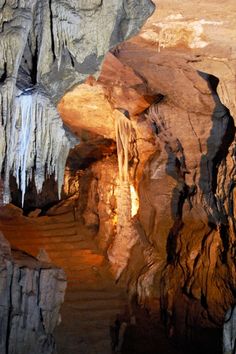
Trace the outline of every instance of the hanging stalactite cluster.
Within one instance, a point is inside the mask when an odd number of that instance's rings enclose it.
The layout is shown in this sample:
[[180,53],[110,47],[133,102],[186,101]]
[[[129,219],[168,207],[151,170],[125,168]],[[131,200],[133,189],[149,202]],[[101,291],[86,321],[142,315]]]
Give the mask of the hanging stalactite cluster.
[[47,97],[40,93],[29,90],[26,92],[21,92],[16,98],[12,113],[12,119],[5,122],[5,125],[1,127],[6,131],[5,138],[1,140],[6,147],[6,158],[3,166],[5,173],[4,203],[10,202],[9,177],[12,174],[16,179],[17,184],[22,193],[22,206],[24,203],[24,198],[28,182],[34,178],[36,189],[39,194],[42,190],[42,187],[46,176],[54,174],[56,182],[58,180],[58,193],[60,198],[61,187],[63,183],[64,169],[70,147],[70,143],[66,136],[61,120],[56,110]]
[[[154,6],[150,0],[113,1],[90,0],[86,1],[28,0],[14,1],[0,1],[0,153],[0,171],[4,178],[4,202],[8,203],[10,199],[10,191],[9,182],[11,175],[15,176],[18,185],[22,192],[22,205],[28,181],[34,176],[37,191],[40,192],[46,174],[54,174],[59,183],[59,194],[61,187],[65,162],[70,143],[65,134],[55,106],[58,101],[72,86],[81,82],[90,74],[98,73],[103,58],[110,48],[137,32],[147,17],[152,13]],[[117,23],[126,23],[121,32]]]

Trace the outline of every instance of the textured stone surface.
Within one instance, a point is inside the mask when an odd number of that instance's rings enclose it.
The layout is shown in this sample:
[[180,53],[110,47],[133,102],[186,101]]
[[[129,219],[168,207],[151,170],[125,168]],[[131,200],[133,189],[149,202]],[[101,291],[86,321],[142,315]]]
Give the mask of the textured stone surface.
[[[38,0],[13,2],[9,1],[1,2],[0,23],[0,42],[2,50],[0,54],[0,86],[1,108],[0,143],[0,170],[4,172],[5,186],[4,202],[8,203],[10,199],[9,180],[11,174],[15,176],[22,193],[22,201],[24,201],[24,194],[28,183],[34,176],[36,188],[40,192],[45,175],[55,174],[55,178],[59,183],[59,197],[61,190],[61,179],[59,175],[63,175],[68,150],[75,141],[67,136],[62,126],[60,118],[56,112],[54,104],[75,84],[81,82],[90,74],[98,73],[105,53],[116,44],[137,33],[143,23],[152,12],[155,7],[150,0],[96,1],[42,1]],[[49,122],[52,127],[52,134],[48,135],[50,130],[48,126]],[[55,138],[60,141],[55,147]],[[31,120],[31,116],[36,118]]]
[[197,69],[208,73],[214,75],[220,79],[217,91],[222,101],[230,110],[232,115],[235,116],[235,63],[236,57],[235,36],[236,21],[234,16],[235,8],[235,4],[234,0],[227,0],[222,7],[218,0],[213,0],[206,2],[201,0],[194,4],[194,14],[192,5],[189,1],[167,0],[154,1],[157,7],[154,14],[147,23],[140,37],[135,40],[142,41],[145,46],[150,46],[157,51],[164,52],[171,50],[171,56],[182,55],[189,58],[189,64]]
[[[143,176],[139,186],[140,200],[139,219],[149,243],[153,249],[156,266],[156,277],[160,279],[155,286],[161,290],[161,306],[166,309],[171,335],[175,334],[185,336],[185,327],[198,325],[208,327],[216,325],[222,326],[225,312],[232,304],[233,294],[230,289],[235,283],[233,255],[234,251],[234,230],[232,224],[234,217],[230,195],[233,181],[234,157],[234,140],[235,130],[234,121],[227,108],[223,106],[216,92],[217,81],[208,74],[199,73],[189,66],[186,59],[174,58],[170,63],[170,53],[149,51],[146,60],[143,56],[147,49],[128,43],[120,49],[118,57],[123,63],[128,64],[145,79],[154,95],[163,94],[164,99],[151,107],[146,115],[156,137],[156,151],[149,159],[143,171]],[[138,290],[142,292],[149,286],[151,291],[151,280],[154,274],[147,268],[146,275],[142,275],[142,281]],[[184,319],[187,313],[190,318]],[[174,81],[175,85],[170,84]],[[194,299],[191,303],[190,298]]]
[[[121,46],[113,53],[128,71],[134,73],[141,81],[134,87],[137,94],[150,98],[151,107],[138,115],[131,114],[131,119],[136,135],[137,167],[131,151],[129,155],[130,179],[139,187],[140,206],[136,224],[139,234],[139,239],[129,254],[129,262],[122,276],[129,286],[130,296],[139,298],[140,303],[152,308],[160,306],[164,313],[169,335],[174,338],[193,339],[206,344],[208,333],[214,328],[222,328],[226,311],[234,304],[235,275],[234,209],[235,129],[234,120],[229,111],[221,102],[217,92],[218,79],[207,73],[197,71],[191,63],[189,54],[181,52],[175,53],[168,49],[159,51],[148,43],[136,39]],[[113,73],[105,66],[101,75],[103,90],[112,86]],[[106,199],[110,192],[103,190],[103,194],[98,193],[98,198]],[[113,95],[105,97],[114,107],[116,102]],[[117,260],[123,251],[122,242],[118,242],[118,251]],[[99,235],[102,239],[110,234],[100,225],[106,235]],[[106,164],[101,161],[100,170],[106,169]],[[205,328],[205,337],[199,334],[201,328]],[[124,109],[131,107],[124,98]],[[134,77],[127,86],[132,86]],[[113,244],[120,238],[115,236]],[[219,341],[214,341],[215,349]],[[103,115],[97,118],[102,122]],[[93,87],[97,85],[91,80]]]
[[[58,104],[65,124],[83,140],[83,147],[73,152],[70,168],[89,168],[79,180],[80,195],[79,204],[80,211],[85,207],[84,217],[86,225],[99,230],[97,237],[98,243],[103,250],[115,248],[113,264],[126,253],[120,280],[126,282],[130,297],[151,309],[160,309],[166,324],[168,334],[173,340],[178,338],[201,343],[198,351],[207,353],[219,351],[217,337],[210,337],[217,327],[222,330],[226,312],[234,306],[236,285],[235,268],[235,112],[235,2],[230,0],[223,5],[216,0],[206,2],[201,0],[193,5],[188,1],[165,1],[159,0],[157,10],[142,31],[141,35],[114,49],[106,58],[100,78],[89,78],[84,85],[72,89]],[[120,113],[131,120],[135,135],[135,152],[130,150],[128,154],[128,168],[130,180],[139,192],[139,212],[133,221],[139,236],[133,248],[127,247],[126,236],[130,233],[127,224],[124,232],[117,235],[116,220],[126,209],[119,210],[117,203],[121,196],[117,187],[118,163],[116,157],[103,159],[104,153],[108,155],[115,151],[114,147],[107,151],[106,142],[115,138],[114,109],[122,109]],[[50,75],[42,75],[43,85],[70,62],[68,56],[57,49],[55,55],[55,67]],[[74,83],[74,70],[69,63],[71,71],[65,74],[63,83],[48,84],[54,100],[56,90],[60,99],[64,86]],[[231,352],[234,333],[234,314],[225,325],[225,351]],[[81,3],[84,11],[92,11],[88,2]],[[71,54],[74,48],[70,42],[68,47]],[[54,19],[57,33],[62,33]],[[57,48],[66,37],[60,37]],[[85,62],[82,69],[75,64],[79,69],[87,71]],[[89,58],[89,66],[93,66],[93,59]],[[97,158],[102,160],[90,167]],[[22,86],[22,78],[17,81]],[[118,28],[125,28],[125,23]],[[69,185],[74,183],[72,178]]]
[[1,324],[0,343],[0,350],[2,354],[10,353],[25,354],[29,353],[36,354],[51,354],[56,353],[56,347],[53,335],[53,331],[60,321],[60,316],[59,312],[64,299],[66,284],[65,272],[47,263],[43,263],[25,253],[18,250],[11,250],[10,244],[0,232],[0,270],[1,274],[0,287],[0,320]]
[[234,353],[235,349],[236,330],[235,315],[235,306],[228,310],[225,317],[223,333],[223,354],[230,354]]

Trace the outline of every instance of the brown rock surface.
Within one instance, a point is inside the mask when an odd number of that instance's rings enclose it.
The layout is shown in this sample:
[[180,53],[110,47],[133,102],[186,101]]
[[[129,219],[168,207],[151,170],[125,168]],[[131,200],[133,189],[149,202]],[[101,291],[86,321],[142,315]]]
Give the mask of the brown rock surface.
[[[235,111],[235,65],[235,51],[233,43],[229,51],[229,43],[235,35],[234,20],[229,10],[234,8],[233,2],[229,1],[225,9],[226,16],[221,15],[213,8],[217,1],[207,4],[200,1],[197,13],[193,19],[189,3],[174,1],[172,7],[160,2],[160,12],[157,11],[144,28],[140,36],[119,46],[113,53],[116,59],[110,54],[105,61],[99,82],[89,81],[94,86],[101,85],[112,108],[122,108],[128,111],[135,131],[138,162],[136,168],[130,155],[130,171],[135,170],[131,180],[139,189],[140,206],[137,221],[140,238],[131,252],[128,265],[123,275],[129,286],[130,295],[138,297],[140,302],[151,307],[159,304],[164,311],[169,335],[175,337],[201,341],[200,328],[208,329],[222,327],[225,313],[234,302],[234,291],[236,282],[234,257],[235,251],[235,209],[234,205],[235,137],[234,115]],[[110,240],[108,231],[104,228],[105,222],[101,222],[99,228],[104,231],[100,238]],[[98,192],[98,198],[106,199],[110,192],[103,189],[103,193]],[[119,69],[122,74],[126,73],[127,81],[122,81],[114,68]],[[135,93],[131,105],[128,98],[132,89]],[[100,169],[106,168],[106,163],[100,162]],[[226,32],[230,36],[224,41],[222,40]],[[145,107],[139,97],[148,102]],[[102,122],[102,114],[98,119]]]
[[78,135],[80,135],[81,130],[86,130],[108,138],[114,138],[114,123],[112,117],[112,108],[105,95],[103,88],[97,85],[92,86],[84,84],[74,88],[73,90],[68,92],[62,99],[58,106],[58,109],[65,123],[72,131]]
[[[12,244],[36,256],[40,253],[41,257],[46,255],[57,265],[64,268],[68,281],[68,285],[64,303],[62,309],[62,321],[55,333],[58,354],[74,354],[81,353],[92,354],[96,353],[111,354],[111,346],[110,327],[115,321],[117,314],[123,312],[127,304],[125,289],[116,284],[109,269],[109,265],[101,251],[97,247],[90,232],[79,222],[81,218],[75,200],[69,199],[49,210],[47,215],[39,217],[31,218],[19,214],[6,218],[1,213],[0,227]],[[41,267],[43,291],[42,307],[44,311],[46,300],[48,306],[45,310],[49,309],[53,300],[57,304],[53,291],[57,289],[56,284],[51,283],[52,289],[47,289],[50,284],[51,276],[55,276],[54,282],[58,281],[58,273],[53,274],[49,265],[44,265],[50,268],[45,271],[49,278],[47,283],[44,274],[44,268]],[[43,351],[36,351],[41,346],[29,350],[31,354],[53,354],[46,346]],[[24,268],[20,271],[24,274],[27,273],[27,280],[32,283],[30,270]],[[31,257],[27,264],[42,264]],[[37,306],[33,303],[34,308],[35,316],[37,315]],[[45,312],[46,319],[49,321],[47,312]],[[34,332],[34,336],[39,336],[38,332]],[[28,350],[20,353],[28,354]],[[8,211],[13,207],[9,204]],[[32,284],[27,283],[28,287]],[[32,343],[34,338],[32,334]],[[20,332],[18,338],[20,339]]]
[[228,0],[223,4],[217,0],[213,0],[206,2],[201,0],[194,4],[194,11],[191,3],[187,0],[181,1],[173,0],[153,0],[157,7],[153,15],[147,22],[142,31],[141,35],[131,41],[138,42],[142,42],[143,46],[152,48],[159,52],[165,53],[167,51],[171,50],[171,58],[179,55],[188,58],[189,64],[198,70],[203,71],[218,77],[220,81],[217,91],[222,101],[230,110],[234,118],[236,114],[235,107],[236,87],[235,82],[236,38],[235,27],[236,29],[235,11],[235,4],[234,0]]

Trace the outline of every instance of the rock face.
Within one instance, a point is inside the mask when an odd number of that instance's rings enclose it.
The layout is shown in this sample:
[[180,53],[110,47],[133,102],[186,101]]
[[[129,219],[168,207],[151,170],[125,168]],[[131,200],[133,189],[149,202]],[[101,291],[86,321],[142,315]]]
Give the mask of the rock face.
[[230,354],[234,353],[235,349],[236,328],[235,321],[235,307],[233,307],[228,310],[225,317],[224,327],[223,334],[223,354]]
[[29,353],[36,354],[51,354],[56,353],[56,346],[53,337],[53,331],[60,321],[60,316],[59,312],[64,299],[66,284],[65,275],[63,271],[47,263],[43,263],[21,251],[15,250],[11,250],[9,243],[0,232],[0,270],[1,274],[0,285],[0,320],[1,324],[0,341],[0,350],[2,354],[10,353],[25,354]]
[[46,174],[55,174],[55,178],[59,183],[59,196],[61,191],[61,182],[67,155],[73,141],[65,133],[59,116],[56,112],[54,104],[69,88],[85,79],[89,74],[98,72],[102,60],[105,54],[111,47],[135,34],[140,28],[146,18],[152,13],[154,6],[150,0],[143,0],[103,1],[99,0],[83,1],[48,1],[35,0],[18,2],[6,1],[0,1],[0,25],[1,29],[0,40],[2,50],[0,56],[0,95],[1,99],[0,152],[0,169],[4,173],[5,184],[4,203],[9,202],[10,198],[9,178],[11,174],[16,178],[18,186],[21,190],[23,203],[26,187],[30,180],[34,180],[39,193]]
[[[92,91],[100,90],[111,93],[103,97],[110,103],[109,109],[118,108],[122,100],[123,115],[127,114],[126,109],[131,112],[130,118],[136,135],[137,159],[129,150],[129,178],[139,191],[139,211],[134,223],[140,237],[134,241],[132,250],[126,248],[129,260],[121,277],[128,285],[131,297],[137,297],[140,303],[157,309],[159,304],[171,337],[203,341],[202,328],[207,329],[222,328],[226,311],[235,303],[234,294],[236,281],[234,256],[235,252],[234,178],[235,164],[235,123],[231,111],[222,103],[218,93],[219,82],[218,78],[208,73],[196,70],[195,65],[191,63],[192,54],[181,51],[175,53],[168,49],[159,51],[138,38],[119,46],[113,53],[115,60],[109,54],[98,82],[91,80],[86,84],[92,86]],[[132,89],[136,97],[141,97],[136,106],[144,100],[151,107],[135,112],[127,99],[114,94],[116,85],[121,91],[126,84],[126,92]],[[109,61],[129,74],[129,83],[125,83],[112,73],[117,70],[109,70]],[[113,246],[118,244],[117,260],[123,251],[122,243],[116,235],[117,229],[113,229],[110,241]],[[104,121],[105,111],[100,117],[98,112],[96,124],[100,129],[99,134],[108,137]],[[97,188],[97,199],[106,199],[110,193],[103,188],[102,195]],[[100,162],[100,170],[108,170],[108,162]],[[88,124],[87,129],[96,134],[96,127]],[[111,127],[114,114],[106,116]],[[61,116],[66,119],[66,109]],[[79,117],[75,124],[80,127]],[[128,235],[128,228],[122,240]],[[108,232],[100,225],[108,237]],[[93,99],[87,101],[88,107]],[[112,130],[111,137],[115,136]]]
[[232,290],[235,286],[234,241],[234,217],[231,201],[234,165],[234,148],[235,128],[234,121],[229,111],[221,102],[216,92],[218,80],[211,75],[196,71],[188,65],[186,59],[173,57],[170,63],[170,53],[149,51],[146,59],[143,59],[144,50],[139,46],[130,44],[121,48],[118,57],[123,63],[130,66],[146,81],[151,92],[155,95],[162,94],[163,98],[159,103],[153,104],[146,115],[147,120],[153,129],[153,133],[156,137],[156,151],[147,161],[139,187],[140,208],[139,213],[139,220],[155,256],[151,264],[156,264],[155,282],[147,259],[147,274],[142,274],[137,291],[142,293],[149,286],[151,291],[154,284],[160,291],[161,307],[165,310],[170,336],[185,337],[189,335],[185,328],[222,326],[225,313],[235,300]]
[[235,54],[236,50],[235,43],[235,31],[236,21],[234,16],[235,6],[234,0],[227,0],[224,7],[219,11],[221,5],[218,0],[214,0],[207,2],[200,0],[194,6],[194,15],[192,5],[186,0],[181,1],[175,0],[156,0],[153,2],[157,5],[157,9],[152,17],[146,25],[137,41],[142,41],[143,45],[154,48],[160,52],[167,52],[171,51],[171,56],[182,55],[189,57],[189,64],[197,69],[213,75],[219,78],[219,84],[217,90],[222,102],[230,111],[235,118]]

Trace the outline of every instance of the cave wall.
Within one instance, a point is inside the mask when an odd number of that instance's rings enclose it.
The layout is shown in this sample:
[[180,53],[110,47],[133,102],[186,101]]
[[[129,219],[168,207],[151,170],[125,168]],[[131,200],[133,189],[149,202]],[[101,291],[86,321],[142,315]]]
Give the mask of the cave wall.
[[114,1],[105,0],[75,1],[47,1],[35,0],[33,1],[1,1],[0,6],[0,41],[2,50],[0,57],[0,92],[1,102],[0,149],[0,168],[4,178],[4,203],[8,203],[11,199],[10,192],[10,176],[13,175],[22,194],[22,206],[24,202],[24,195],[29,181],[33,180],[38,193],[42,192],[43,183],[47,175],[53,175],[58,183],[58,191],[59,199],[63,181],[64,169],[69,150],[77,141],[70,133],[65,131],[63,124],[56,109],[55,104],[72,86],[81,82],[90,74],[98,73],[105,53],[116,44],[128,38],[136,33],[154,9],[153,3],[149,0],[138,1],[134,0]]
[[[105,219],[99,215],[97,207],[100,200],[110,200],[111,171],[116,176],[115,165],[111,166],[109,160],[103,160],[92,166],[91,170],[97,171],[97,181],[93,184],[89,206],[90,210],[96,205],[95,212],[100,231],[98,235],[98,243],[106,238],[109,244],[108,251],[116,244],[120,255],[126,249],[126,263],[119,281],[124,281],[129,291],[130,299],[135,299],[149,309],[161,312],[171,337],[191,340],[196,339],[201,342],[203,328],[209,330],[222,328],[226,312],[235,303],[235,264],[234,260],[235,248],[234,180],[235,162],[235,123],[231,111],[222,103],[218,94],[219,79],[211,74],[196,70],[189,62],[189,57],[182,53],[174,55],[169,51],[159,53],[153,48],[132,41],[119,46],[113,54],[120,65],[131,70],[129,84],[122,81],[118,74],[114,77],[115,70],[109,71],[109,63],[115,63],[110,53],[105,62],[100,81],[92,81],[85,83],[93,89],[86,89],[88,102],[93,101],[93,93],[97,99],[96,92],[110,92],[105,98],[110,104],[108,111],[97,110],[97,125],[112,108],[113,113],[105,117],[112,122],[118,104],[132,112],[132,106],[123,94],[132,92],[138,103],[137,96],[146,99],[149,106],[129,116],[136,135],[136,154],[130,149],[129,160],[129,177],[139,194],[139,213],[130,221],[138,234],[131,248],[123,247],[117,236],[117,227],[112,229],[112,239],[105,225]],[[66,119],[70,99],[65,96],[61,109]],[[76,123],[78,130],[80,114],[75,108],[77,90],[74,97],[73,109],[78,119]],[[112,216],[118,210],[108,207]],[[130,79],[135,72],[138,80]],[[92,124],[91,131],[96,132],[96,127]],[[116,261],[110,257],[112,267]],[[87,111],[85,103],[82,115]],[[107,137],[107,131],[105,127],[103,132]],[[127,229],[124,238],[130,233]],[[98,201],[94,204],[94,195]]]
[[41,354],[51,354],[56,353],[56,345],[53,336],[53,332],[55,328],[60,322],[60,309],[64,299],[66,284],[66,279],[64,271],[48,263],[42,262],[31,256],[18,250],[11,250],[10,245],[1,232],[0,237],[0,270],[1,274],[0,285],[0,319],[1,323],[0,340],[0,349],[2,354],[11,354],[15,353],[22,354],[30,353]]
[[[164,96],[163,100],[151,106],[145,118],[151,123],[156,140],[156,152],[147,161],[139,187],[140,206],[138,217],[149,243],[156,253],[157,275],[160,283],[156,285],[161,291],[161,306],[165,311],[173,334],[175,329],[178,334],[185,335],[187,325],[211,327],[223,325],[225,313],[234,303],[235,275],[234,252],[235,236],[232,194],[234,169],[235,124],[229,110],[221,102],[217,93],[218,78],[198,71],[190,67],[184,59],[172,57],[170,53],[156,53],[150,51],[146,59],[140,59],[144,52],[137,46],[128,44],[119,51],[118,57],[123,63],[128,64],[148,82],[149,89]],[[143,286],[147,286],[147,278]]]
[[[220,15],[216,14],[217,1],[211,4],[198,2],[195,20],[191,18],[192,10],[186,2],[173,1],[165,3],[160,0],[160,12],[155,13],[153,22],[149,22],[138,37],[116,48],[107,57],[99,79],[91,78],[83,85],[73,88],[60,101],[58,108],[64,122],[86,144],[92,135],[116,141],[114,116],[121,107],[125,116],[127,110],[136,136],[136,152],[129,150],[129,179],[139,194],[139,212],[130,222],[135,234],[128,247],[128,226],[121,239],[117,227],[117,202],[119,198],[117,158],[113,156],[94,162],[90,154],[88,170],[78,181],[81,197],[78,208],[87,226],[97,231],[98,245],[107,253],[113,267],[116,262],[122,263],[119,273],[120,280],[125,282],[131,298],[135,297],[140,304],[162,311],[170,337],[192,337],[196,328],[222,328],[226,311],[235,304],[235,194],[235,58],[233,4],[230,0]],[[105,51],[133,34],[153,9],[151,2],[124,1],[119,3],[95,1],[71,3],[35,2],[6,3],[2,5],[2,33],[3,53],[1,73],[2,115],[0,154],[0,165],[4,164],[5,191],[8,187],[8,176],[12,173],[18,180],[18,184],[25,182],[25,175],[30,176],[35,160],[22,159],[22,152],[31,152],[31,145],[45,145],[43,164],[39,163],[36,183],[40,192],[45,172],[44,162],[55,158],[47,173],[58,173],[56,178],[62,182],[63,169],[69,148],[75,142],[64,129],[54,106],[67,90],[93,72],[97,73]],[[44,117],[51,119],[62,139],[52,155],[47,136],[41,136],[31,140],[29,145],[21,147],[19,140],[24,142],[24,129],[11,141],[15,128],[21,126],[22,116],[28,123],[30,115],[37,116],[42,112],[42,121],[33,120],[32,130],[49,131]],[[104,32],[104,19],[110,17],[109,29]],[[72,170],[67,177],[69,186],[74,184]],[[15,13],[26,25],[19,28]],[[13,158],[14,150],[19,151],[18,158],[20,165]],[[59,164],[55,162],[58,156],[64,157]],[[94,41],[95,28],[100,37]],[[121,243],[125,236],[127,231],[127,242]],[[24,116],[23,104],[28,107]],[[47,107],[46,114],[42,105]]]

